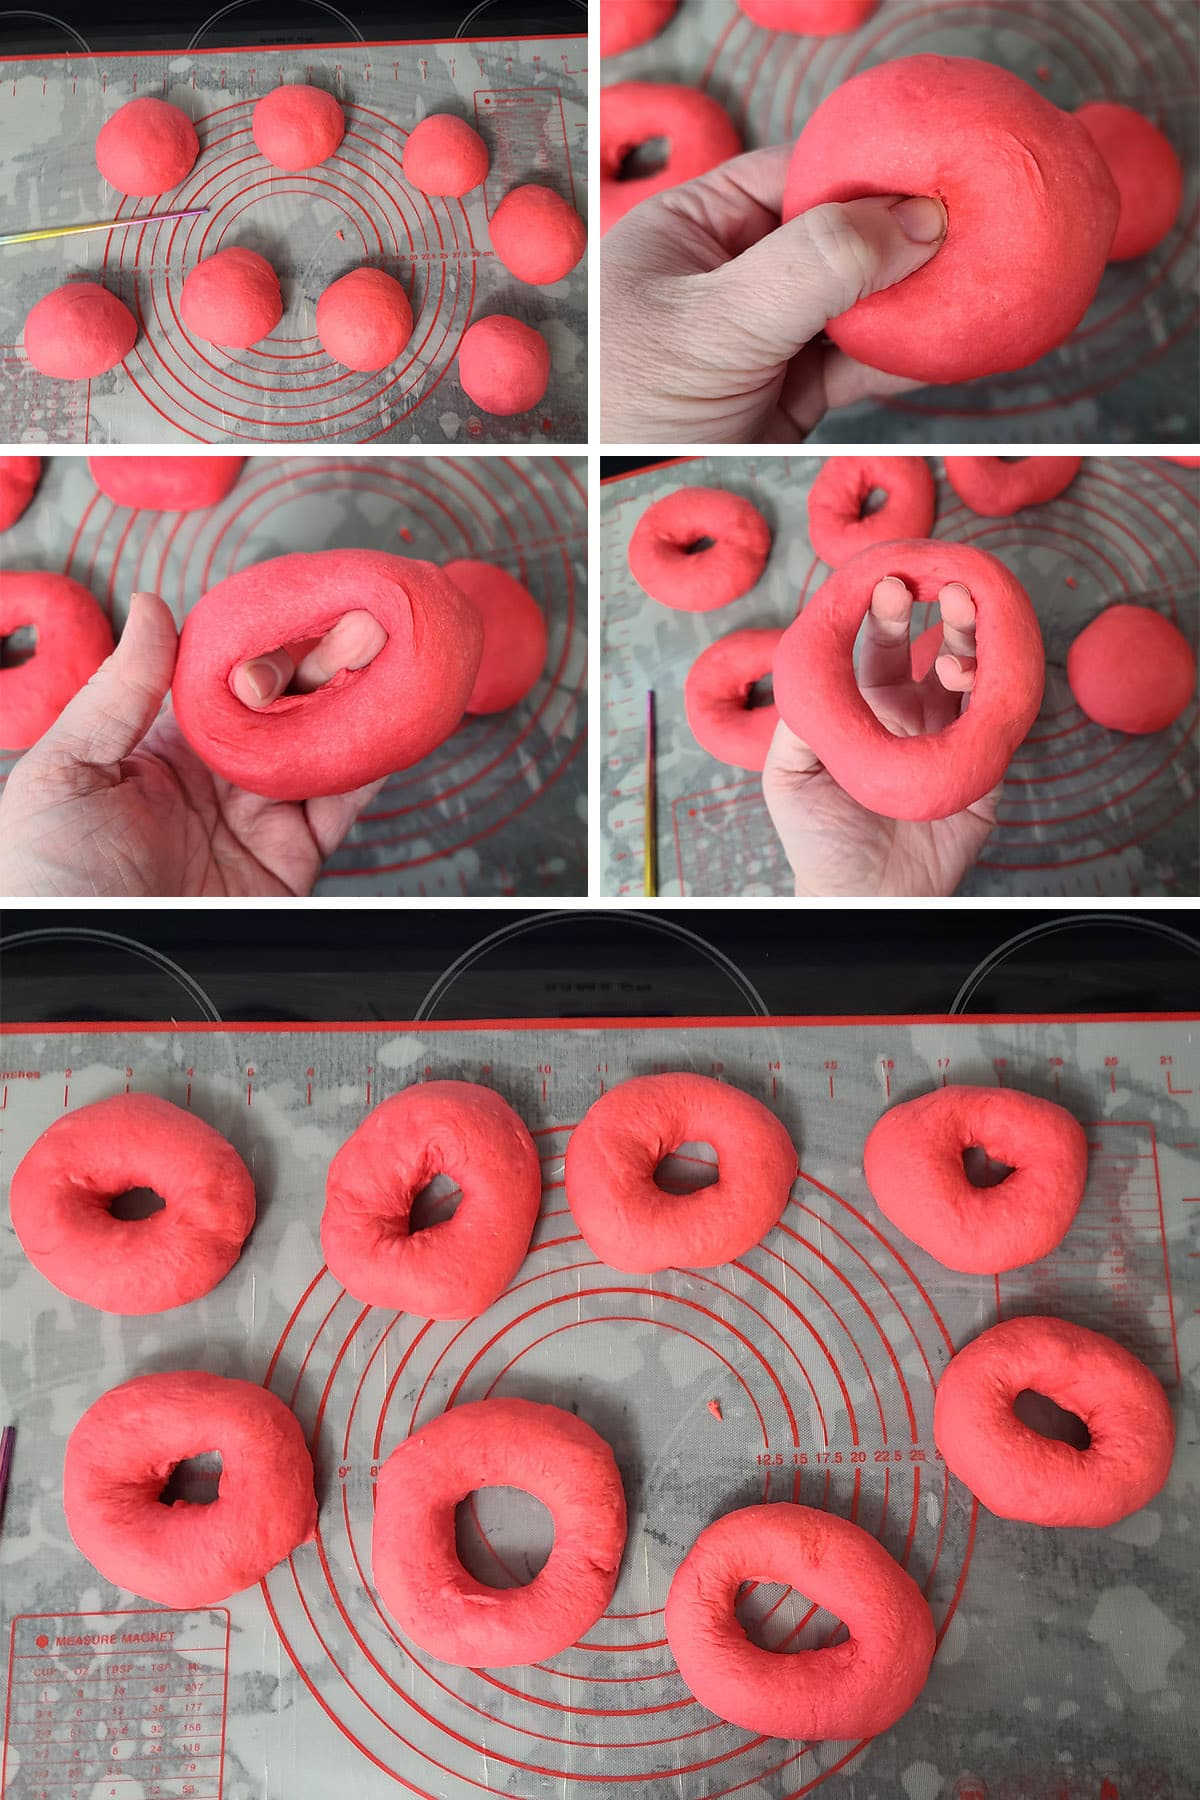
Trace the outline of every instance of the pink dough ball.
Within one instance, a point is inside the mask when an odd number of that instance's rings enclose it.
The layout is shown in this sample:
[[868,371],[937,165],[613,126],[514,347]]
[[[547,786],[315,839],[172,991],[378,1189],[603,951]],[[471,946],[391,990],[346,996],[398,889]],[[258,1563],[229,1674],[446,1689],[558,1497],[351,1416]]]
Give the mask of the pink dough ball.
[[30,311],[24,327],[24,348],[29,361],[43,374],[64,379],[89,380],[117,366],[131,352],[139,331],[133,314],[118,297],[95,282],[74,280],[44,296]]
[[360,267],[333,282],[319,297],[316,312],[317,333],[325,350],[338,363],[351,370],[369,372],[381,370],[397,358],[412,336],[413,316],[408,298],[399,281],[381,270]]
[[41,475],[41,458],[36,456],[0,456],[0,532],[6,531],[20,518],[30,503]]
[[190,273],[184,282],[179,309],[184,325],[195,335],[221,347],[246,349],[268,336],[281,320],[283,309],[278,276],[265,258],[252,250],[233,246],[203,260]]
[[402,159],[403,175],[417,189],[429,196],[458,197],[484,182],[488,172],[489,156],[485,141],[467,122],[455,115],[436,113],[421,121],[408,136]]
[[678,0],[603,0],[600,10],[600,54],[603,59],[618,54],[648,41],[660,33],[670,21],[677,8]]
[[252,127],[254,139],[262,155],[277,168],[289,172],[298,172],[324,163],[340,145],[345,131],[345,118],[342,108],[334,97],[322,89],[304,84],[290,84],[275,88],[258,101],[254,109]]
[[177,187],[189,174],[199,154],[199,141],[193,123],[181,109],[159,98],[143,97],[124,104],[101,128],[96,141],[96,160],[100,173],[109,184],[126,195],[152,197]]
[[232,489],[247,458],[238,456],[92,456],[87,465],[99,491],[116,504],[130,508],[184,513],[218,504]]
[[880,0],[738,0],[741,11],[754,22],[770,30],[810,36],[829,36],[847,33],[859,28],[877,9]]
[[1179,718],[1189,703],[1196,686],[1195,656],[1182,632],[1170,620],[1148,606],[1117,603],[1099,614],[1072,643],[1067,660],[1068,681],[1077,703],[1089,718],[1108,729],[1137,735],[1163,731]]
[[550,371],[550,349],[542,333],[513,317],[496,313],[474,322],[463,336],[458,355],[459,380],[468,397],[485,412],[508,417],[536,406],[546,392]]
[[1170,141],[1137,111],[1123,105],[1095,101],[1076,110],[1075,118],[1089,133],[1106,164],[1118,190],[1120,209],[1116,231],[1109,253],[1109,261],[1121,261],[1139,257],[1157,246],[1170,231],[1179,213],[1183,190],[1183,173],[1180,159]]
[[500,261],[518,280],[535,285],[547,285],[563,279],[580,261],[586,250],[587,235],[585,223],[573,207],[552,188],[527,184],[509,192],[493,214],[490,229],[492,245]]
[[444,565],[444,573],[472,602],[482,621],[484,634],[482,663],[465,709],[468,714],[487,714],[507,709],[522,700],[543,672],[547,649],[547,626],[540,607],[526,588],[503,569],[482,561],[463,559]]

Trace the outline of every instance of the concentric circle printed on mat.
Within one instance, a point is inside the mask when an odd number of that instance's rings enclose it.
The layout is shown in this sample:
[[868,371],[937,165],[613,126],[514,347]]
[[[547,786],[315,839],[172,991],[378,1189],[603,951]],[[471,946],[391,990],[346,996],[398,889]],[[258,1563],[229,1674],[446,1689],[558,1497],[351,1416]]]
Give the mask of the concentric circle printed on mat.
[[[466,210],[459,201],[428,199],[403,181],[401,162],[407,131],[373,108],[345,101],[346,135],[332,157],[318,167],[290,175],[271,166],[255,147],[251,128],[254,100],[234,102],[196,122],[204,149],[194,171],[171,198],[172,209],[208,206],[208,215],[122,232],[106,245],[105,277],[136,311],[142,331],[125,367],[138,393],[168,423],[197,441],[255,442],[372,441],[424,404],[450,368],[471,315],[478,255]],[[282,322],[266,340],[246,350],[222,349],[190,334],[179,314],[184,277],[204,258],[235,244],[264,253],[281,278],[285,310]],[[314,332],[314,308],[329,282],[360,265],[382,268],[402,282],[413,306],[414,333],[397,362],[374,374],[347,371],[327,356]],[[118,218],[161,211],[156,200],[122,198]],[[306,254],[297,261],[292,242],[304,244]]]
[[987,378],[988,405],[971,385],[922,390],[880,402],[898,412],[973,417],[1034,415],[1094,396],[1137,375],[1195,329],[1200,316],[1200,172],[1185,152],[1194,135],[1195,96],[1200,80],[1200,52],[1183,16],[1163,0],[1123,0],[1119,6],[1084,8],[1068,0],[885,0],[876,16],[854,34],[819,39],[762,31],[733,6],[699,83],[724,103],[754,145],[794,141],[819,103],[852,76],[885,61],[922,53],[979,56],[1006,66],[1057,105],[1071,112],[1089,100],[1115,99],[1142,112],[1172,137],[1185,165],[1185,190],[1178,221],[1163,243],[1143,259],[1107,268],[1092,307],[1069,341],[1028,369]]
[[[586,674],[585,605],[575,575],[586,549],[586,498],[579,474],[567,459],[541,457],[532,473],[522,458],[357,458],[337,456],[251,459],[228,498],[216,507],[189,514],[131,511],[96,493],[86,506],[67,548],[63,570],[89,587],[112,616],[134,590],[161,592],[179,621],[208,588],[241,568],[291,550],[363,545],[442,563],[465,555],[496,562],[530,587],[545,610],[550,638],[545,672],[525,702],[508,712],[465,720],[447,742],[416,766],[392,777],[323,872],[326,879],[420,868],[488,837],[535,802],[569,768],[584,742],[582,712]],[[354,500],[355,519],[331,539],[322,522],[322,501],[332,493]]]
[[[861,1753],[864,1745],[798,1746],[755,1736],[721,1722],[690,1699],[666,1645],[661,1613],[672,1572],[701,1528],[721,1511],[760,1500],[796,1500],[842,1513],[876,1535],[925,1588],[941,1635],[959,1602],[973,1543],[975,1508],[951,1482],[932,1444],[933,1387],[953,1348],[932,1300],[905,1262],[854,1206],[804,1175],[779,1227],[739,1263],[713,1271],[632,1277],[600,1265],[575,1231],[561,1188],[566,1126],[541,1131],[545,1193],[531,1252],[510,1291],[480,1319],[455,1325],[362,1308],[322,1268],[298,1300],[271,1361],[266,1384],[296,1408],[314,1447],[322,1505],[318,1538],[269,1575],[263,1591],[282,1640],[310,1693],[364,1756],[415,1795],[508,1794],[523,1774],[653,1798],[666,1780],[689,1800],[717,1800],[757,1781],[790,1798],[809,1792]],[[630,1540],[612,1606],[581,1643],[546,1664],[520,1669],[454,1669],[426,1655],[404,1636],[378,1600],[370,1568],[375,1477],[386,1456],[412,1429],[456,1403],[510,1393],[575,1408],[614,1445],[629,1500]],[[787,1590],[751,1585],[738,1610],[756,1640],[779,1650],[827,1642],[836,1622]],[[485,1496],[476,1512],[468,1559],[478,1572],[489,1554],[502,1572],[520,1557],[520,1536]]]

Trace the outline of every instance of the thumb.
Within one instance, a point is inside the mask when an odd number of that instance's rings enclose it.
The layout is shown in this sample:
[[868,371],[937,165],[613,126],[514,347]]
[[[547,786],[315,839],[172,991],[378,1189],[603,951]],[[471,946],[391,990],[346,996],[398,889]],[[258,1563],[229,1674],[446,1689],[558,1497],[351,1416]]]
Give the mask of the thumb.
[[886,196],[820,205],[780,226],[704,278],[708,298],[719,306],[723,316],[748,321],[764,354],[775,362],[790,359],[823,330],[828,321],[849,309],[859,300],[903,280],[923,266],[940,248],[947,230],[947,215],[939,199]]
[[173,678],[177,641],[176,627],[169,609],[157,595],[137,592],[132,596],[128,618],[115,650],[72,699],[43,738],[39,748],[81,763],[104,766],[118,763],[140,743],[160,710]]

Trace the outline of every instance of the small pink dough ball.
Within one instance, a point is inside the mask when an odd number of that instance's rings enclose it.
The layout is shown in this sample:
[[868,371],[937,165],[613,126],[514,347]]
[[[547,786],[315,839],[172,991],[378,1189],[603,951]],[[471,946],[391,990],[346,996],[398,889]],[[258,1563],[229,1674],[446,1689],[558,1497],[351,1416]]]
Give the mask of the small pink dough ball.
[[403,176],[417,189],[429,196],[458,197],[484,182],[489,168],[489,154],[484,140],[467,122],[455,115],[438,113],[430,115],[418,124],[408,136],[402,159]]
[[1089,718],[1108,729],[1138,735],[1163,731],[1182,715],[1190,700],[1196,685],[1196,660],[1185,636],[1169,619],[1148,606],[1118,603],[1106,609],[1083,630],[1070,646],[1067,662],[1067,679],[1077,703]]
[[258,101],[253,112],[252,130],[255,142],[262,155],[277,168],[289,172],[298,172],[324,163],[340,145],[345,131],[345,117],[339,102],[323,89],[303,84],[291,84],[275,88]]
[[738,0],[741,11],[757,24],[772,30],[810,36],[829,36],[852,32],[877,11],[879,0]]
[[458,375],[464,391],[482,411],[499,416],[515,415],[536,406],[546,392],[550,371],[550,347],[540,332],[509,315],[494,314],[474,322],[464,334],[458,353]]
[[319,297],[316,312],[317,333],[326,352],[343,367],[360,372],[380,371],[397,358],[411,337],[413,326],[412,308],[402,285],[382,270],[362,268],[351,271],[331,284]]
[[483,623],[483,659],[465,710],[467,714],[489,714],[507,709],[522,700],[543,672],[547,650],[547,626],[540,607],[526,588],[503,569],[479,560],[463,559],[444,565],[444,573],[474,605]]
[[41,474],[41,458],[36,456],[2,456],[0,460],[0,532],[8,530],[25,512],[35,492]]
[[107,372],[123,361],[135,344],[139,330],[133,314],[116,295],[92,281],[72,281],[44,296],[31,310],[24,326],[24,348],[29,361],[43,374],[64,379],[87,380]]
[[525,185],[508,192],[493,214],[490,227],[491,241],[498,258],[517,279],[533,285],[547,285],[563,279],[579,262],[586,251],[586,225],[574,208],[555,190],[537,185]]
[[246,349],[268,336],[281,320],[283,309],[278,277],[266,259],[253,250],[233,246],[201,261],[184,281],[179,310],[184,324],[194,335],[219,346]]
[[131,508],[185,513],[213,506],[226,497],[235,484],[247,458],[236,456],[93,456],[88,459],[88,468],[99,491],[116,504]]
[[600,9],[600,53],[602,58],[613,56],[646,42],[659,34],[667,25],[677,9],[678,0],[603,0]]
[[181,109],[159,98],[143,97],[126,103],[102,126],[96,141],[96,160],[100,173],[109,184],[125,195],[152,197],[166,192],[178,186],[189,174],[199,154],[199,140],[192,122]]
[[1176,221],[1182,200],[1183,174],[1180,160],[1170,141],[1142,115],[1127,106],[1097,101],[1079,108],[1073,116],[1086,128],[1106,164],[1118,190],[1120,209],[1116,231],[1109,253],[1109,262],[1133,259],[1149,252],[1163,240]]

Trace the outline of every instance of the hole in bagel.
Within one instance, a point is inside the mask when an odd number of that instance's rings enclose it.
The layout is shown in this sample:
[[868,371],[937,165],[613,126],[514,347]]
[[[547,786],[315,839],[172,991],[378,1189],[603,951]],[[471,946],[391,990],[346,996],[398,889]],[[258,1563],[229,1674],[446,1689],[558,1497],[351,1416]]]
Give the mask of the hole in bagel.
[[971,1185],[977,1188],[987,1188],[1000,1185],[1015,1172],[1014,1167],[991,1157],[983,1146],[973,1144],[964,1149],[962,1158],[964,1170]]
[[681,546],[682,553],[687,556],[700,554],[714,547],[716,540],[709,536],[701,536]]
[[1013,1411],[1020,1422],[1043,1437],[1064,1443],[1080,1451],[1087,1450],[1091,1443],[1091,1434],[1084,1420],[1076,1414],[1059,1406],[1055,1401],[1033,1389],[1023,1389],[1013,1401]]
[[9,669],[18,667],[30,660],[36,652],[38,644],[38,630],[34,625],[18,626],[11,632],[0,637],[0,668]]
[[864,497],[861,503],[859,515],[860,519],[868,517],[881,510],[888,500],[887,490],[877,486],[870,489]]
[[658,173],[665,168],[670,156],[671,149],[670,140],[664,136],[657,136],[633,146],[624,153],[616,171],[616,180],[621,181],[645,178]]
[[744,1582],[735,1603],[735,1614],[750,1641],[761,1649],[783,1653],[832,1647],[848,1638],[848,1629],[836,1615],[813,1603],[796,1589],[766,1578]]
[[443,1223],[453,1217],[462,1198],[462,1191],[450,1176],[438,1172],[415,1195],[409,1214],[408,1227],[409,1236]]
[[748,710],[755,710],[774,705],[773,675],[769,673],[750,686],[745,703]]
[[181,1501],[195,1505],[209,1505],[217,1500],[223,1465],[219,1451],[208,1451],[183,1459],[173,1467],[166,1483],[159,1495],[160,1502],[169,1506]]
[[684,1142],[663,1157],[658,1164],[654,1174],[655,1184],[663,1191],[674,1194],[684,1194],[699,1191],[716,1183],[720,1177],[717,1152],[710,1143]]
[[470,1492],[457,1506],[455,1518],[456,1550],[460,1561],[472,1576],[489,1587],[504,1589],[526,1585],[536,1577],[548,1559],[554,1543],[554,1527],[551,1514],[541,1501],[521,1488],[491,1486]]
[[113,1218],[124,1222],[144,1220],[165,1209],[167,1203],[156,1191],[146,1187],[138,1187],[130,1189],[114,1198],[110,1203],[108,1209]]

